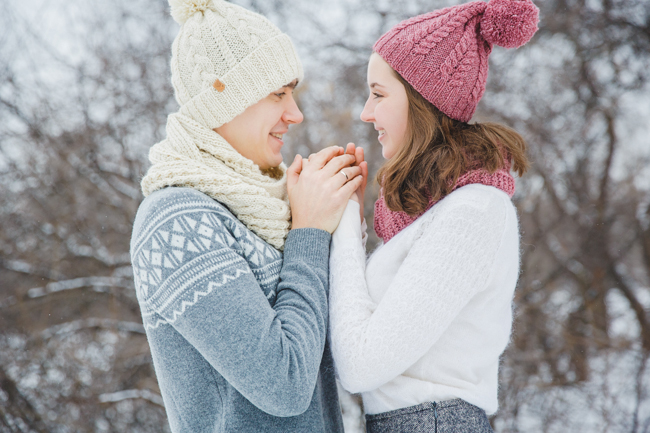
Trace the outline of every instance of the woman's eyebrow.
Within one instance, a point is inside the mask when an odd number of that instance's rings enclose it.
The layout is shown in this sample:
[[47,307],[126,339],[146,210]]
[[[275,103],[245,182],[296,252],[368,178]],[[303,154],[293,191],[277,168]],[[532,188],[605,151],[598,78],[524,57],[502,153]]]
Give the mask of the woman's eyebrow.
[[378,83],[374,82],[368,86],[372,89],[376,87],[386,87]]

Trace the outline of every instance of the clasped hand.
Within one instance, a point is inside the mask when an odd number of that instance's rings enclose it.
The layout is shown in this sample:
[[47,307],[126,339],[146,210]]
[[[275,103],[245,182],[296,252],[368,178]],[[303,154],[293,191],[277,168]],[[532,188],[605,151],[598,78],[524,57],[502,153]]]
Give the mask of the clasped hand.
[[367,181],[368,171],[367,163],[364,159],[363,149],[350,142],[345,149],[335,146],[326,148],[315,154],[310,155],[308,159],[297,154],[287,172],[287,182],[288,192],[292,213],[292,228],[317,228],[333,233],[338,225],[349,198],[359,202],[361,206],[361,218],[363,218],[363,197]]

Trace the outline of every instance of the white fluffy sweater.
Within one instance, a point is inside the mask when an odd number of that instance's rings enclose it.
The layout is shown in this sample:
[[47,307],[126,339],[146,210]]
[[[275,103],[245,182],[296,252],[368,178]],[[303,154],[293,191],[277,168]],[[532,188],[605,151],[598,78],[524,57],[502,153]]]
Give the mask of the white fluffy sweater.
[[512,322],[512,300],[519,269],[519,237],[516,210],[508,196],[497,188],[474,184],[454,191],[388,242],[379,246],[367,261],[364,243],[365,225],[360,223],[358,203],[349,202],[339,226],[333,236],[330,263],[330,320],[332,349],[338,376],[343,387],[353,393],[362,393],[366,414],[375,414],[426,402],[461,398],[491,414],[497,411],[498,370],[499,358],[509,341]]

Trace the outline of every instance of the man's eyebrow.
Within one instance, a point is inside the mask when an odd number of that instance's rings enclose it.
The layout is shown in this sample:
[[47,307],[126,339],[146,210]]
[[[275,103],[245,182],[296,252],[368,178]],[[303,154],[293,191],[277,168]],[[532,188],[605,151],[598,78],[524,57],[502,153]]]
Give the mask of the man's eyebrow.
[[284,88],[288,88],[295,89],[297,86],[299,82],[298,78],[289,83],[282,87]]

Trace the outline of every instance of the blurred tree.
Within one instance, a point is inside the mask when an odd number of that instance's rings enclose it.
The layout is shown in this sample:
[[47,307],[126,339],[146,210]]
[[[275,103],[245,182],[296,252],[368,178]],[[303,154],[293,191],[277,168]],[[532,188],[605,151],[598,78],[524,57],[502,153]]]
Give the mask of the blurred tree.
[[[499,56],[492,69],[492,84],[487,93],[498,94],[498,98],[487,98],[483,113],[515,127],[528,138],[534,169],[519,183],[523,191],[518,197],[523,235],[522,274],[516,301],[518,314],[513,342],[505,357],[501,420],[502,431],[530,431],[524,419],[533,416],[544,422],[539,431],[620,431],[643,432],[650,431],[647,364],[650,347],[650,306],[648,238],[650,145],[649,133],[650,4],[643,1],[595,1],[556,0],[541,3],[542,25],[534,43],[526,50],[525,65],[512,51]],[[603,418],[575,417],[575,412],[599,413]],[[572,412],[567,410],[566,402],[571,401]]]
[[[172,32],[163,2],[109,2],[42,4],[38,16],[32,17],[16,3],[2,5],[1,21],[2,65],[0,72],[0,175],[3,187],[0,193],[0,278],[1,284],[0,385],[4,398],[2,415],[8,431],[163,431],[166,423],[135,296],[128,252],[132,220],[141,199],[138,182],[145,169],[147,148],[161,137],[167,112],[172,110],[173,96],[168,77],[168,55]],[[32,27],[36,18],[43,26],[39,33]]]
[[[176,109],[168,71],[171,41],[177,30],[162,0],[56,1],[31,0],[25,4],[14,0],[0,4],[0,219],[0,431],[115,431],[156,432],[168,430],[134,293],[128,253],[132,220],[141,198],[139,181],[146,169],[148,148],[163,137],[166,115]],[[550,0],[538,2],[543,16],[540,31],[530,44],[520,50],[493,50],[489,86],[476,119],[501,121],[525,134],[534,164],[530,173],[518,180],[516,202],[520,211],[522,235],[522,273],[515,301],[516,321],[512,343],[503,358],[500,411],[492,420],[498,432],[650,432],[647,359],[650,348],[650,130],[650,4],[642,0]],[[324,4],[300,0],[242,0],[236,2],[264,14],[292,36],[305,65],[306,78],[297,91],[306,122],[292,129],[284,156],[307,155],[325,146],[353,141],[365,148],[372,175],[383,162],[373,127],[357,120],[367,96],[365,72],[373,41],[403,18],[461,2],[449,0],[333,0]],[[358,397],[342,395],[347,430],[362,429]],[[366,195],[365,214],[370,224],[378,186],[372,182]],[[378,240],[371,234],[371,248]]]

